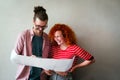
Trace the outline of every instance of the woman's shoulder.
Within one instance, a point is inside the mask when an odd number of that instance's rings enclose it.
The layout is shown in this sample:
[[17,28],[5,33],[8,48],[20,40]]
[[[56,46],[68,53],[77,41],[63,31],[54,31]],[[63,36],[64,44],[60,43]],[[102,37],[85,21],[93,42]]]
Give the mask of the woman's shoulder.
[[82,49],[79,45],[75,44],[74,45],[70,45],[69,48],[70,49],[75,50]]
[[70,47],[75,47],[75,48],[79,47],[80,49],[80,46],[76,44],[72,44],[74,45],[70,45]]

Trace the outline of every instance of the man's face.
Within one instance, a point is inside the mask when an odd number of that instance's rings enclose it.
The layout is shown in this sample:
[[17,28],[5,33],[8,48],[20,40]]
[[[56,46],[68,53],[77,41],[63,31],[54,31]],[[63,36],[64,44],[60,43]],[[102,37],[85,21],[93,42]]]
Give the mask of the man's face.
[[38,18],[37,17],[35,21],[33,21],[34,25],[33,29],[36,35],[38,35],[42,33],[43,31],[47,26],[47,22],[48,20],[43,21]]

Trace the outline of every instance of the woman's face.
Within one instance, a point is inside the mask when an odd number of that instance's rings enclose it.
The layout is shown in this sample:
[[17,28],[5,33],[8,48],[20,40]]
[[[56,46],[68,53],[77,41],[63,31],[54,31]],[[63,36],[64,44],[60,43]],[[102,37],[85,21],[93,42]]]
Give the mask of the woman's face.
[[56,31],[54,34],[54,39],[57,43],[59,45],[65,44],[65,41],[61,31]]

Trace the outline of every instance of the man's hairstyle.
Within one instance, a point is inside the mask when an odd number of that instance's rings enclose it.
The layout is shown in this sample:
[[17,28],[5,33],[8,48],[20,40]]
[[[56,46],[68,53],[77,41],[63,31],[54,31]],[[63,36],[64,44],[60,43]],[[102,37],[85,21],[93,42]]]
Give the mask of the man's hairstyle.
[[43,21],[48,20],[48,16],[46,12],[46,8],[45,10],[42,6],[35,6],[34,9],[34,15],[33,19],[35,22],[36,18],[38,18]]

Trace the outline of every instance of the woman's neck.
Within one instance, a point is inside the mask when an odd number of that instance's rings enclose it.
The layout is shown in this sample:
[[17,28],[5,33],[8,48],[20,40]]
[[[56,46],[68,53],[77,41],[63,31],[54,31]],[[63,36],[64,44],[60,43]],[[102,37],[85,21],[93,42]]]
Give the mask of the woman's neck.
[[65,44],[61,44],[63,45],[60,45],[60,49],[62,50],[66,50],[69,45]]

